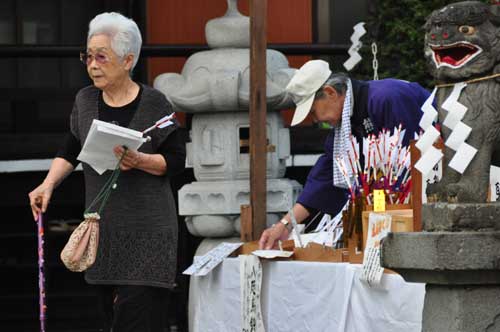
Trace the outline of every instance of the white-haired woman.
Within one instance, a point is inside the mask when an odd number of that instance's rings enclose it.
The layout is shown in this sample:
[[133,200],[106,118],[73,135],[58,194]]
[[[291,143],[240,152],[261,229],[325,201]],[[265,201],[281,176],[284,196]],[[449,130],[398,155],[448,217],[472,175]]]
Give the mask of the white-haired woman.
[[[146,143],[137,151],[128,150],[120,165],[122,171],[118,183],[118,190],[111,195],[101,216],[101,227],[97,260],[86,272],[85,278],[89,284],[113,286],[113,309],[112,332],[129,331],[156,331],[161,329],[159,322],[162,317],[154,317],[158,308],[153,307],[160,288],[170,288],[174,286],[177,250],[177,213],[168,178],[183,171],[185,162],[185,146],[175,125],[151,132],[152,141]],[[44,181],[28,195],[34,217],[46,210],[54,189],[77,165],[77,156],[94,119],[117,123],[122,126],[142,131],[160,118],[172,112],[171,108],[164,95],[150,87],[134,82],[131,77],[132,70],[137,63],[142,41],[139,29],[134,21],[116,13],[104,13],[97,16],[90,22],[86,50],[81,57],[94,84],[80,90],[76,97],[70,119],[70,130]],[[91,202],[108,179],[110,172],[99,175],[88,165],[83,163],[86,191],[86,207]],[[125,151],[118,145],[113,151],[119,159]]]

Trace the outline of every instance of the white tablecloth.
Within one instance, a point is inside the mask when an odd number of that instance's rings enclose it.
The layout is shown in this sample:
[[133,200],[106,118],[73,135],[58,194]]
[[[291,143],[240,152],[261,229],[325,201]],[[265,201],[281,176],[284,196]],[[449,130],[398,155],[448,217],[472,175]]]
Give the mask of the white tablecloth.
[[[421,332],[421,317],[425,292],[425,284],[406,283],[399,275],[385,274],[381,285],[377,287],[370,287],[359,279],[362,266],[343,263],[326,263],[287,261],[265,262],[263,264],[262,305],[264,324],[267,332],[291,331],[312,332],[330,331],[345,332],[403,332]],[[189,308],[190,332],[209,332],[240,331],[241,314],[240,309],[240,283],[238,258],[228,258],[206,277],[191,277]]]

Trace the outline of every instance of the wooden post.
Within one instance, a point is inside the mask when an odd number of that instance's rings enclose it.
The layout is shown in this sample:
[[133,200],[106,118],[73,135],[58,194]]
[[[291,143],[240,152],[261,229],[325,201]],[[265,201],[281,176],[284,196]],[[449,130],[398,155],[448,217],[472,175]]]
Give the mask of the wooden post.
[[267,144],[266,123],[266,61],[267,35],[267,0],[250,0],[250,36],[251,40],[250,49],[250,192],[251,190],[250,200],[252,223],[252,239],[257,240],[265,228],[266,222],[266,149]]
[[252,211],[250,205],[241,205],[240,208],[240,238],[242,242],[248,242],[252,241],[254,237],[252,233],[252,228],[253,230],[252,223]]

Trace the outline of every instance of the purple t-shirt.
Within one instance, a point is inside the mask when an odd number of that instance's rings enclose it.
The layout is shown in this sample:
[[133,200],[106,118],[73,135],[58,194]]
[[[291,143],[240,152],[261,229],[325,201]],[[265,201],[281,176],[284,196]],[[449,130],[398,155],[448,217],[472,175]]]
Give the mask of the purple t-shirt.
[[[422,115],[421,107],[430,94],[417,83],[408,82],[395,79],[385,79],[367,82],[368,90],[366,94],[366,102],[357,99],[361,94],[357,94],[354,88],[354,112],[362,111],[357,107],[366,107],[366,112],[373,124],[375,133],[383,129],[392,130],[401,123],[406,132],[402,144],[407,145],[419,128],[419,122]],[[347,201],[349,191],[333,186],[333,163],[332,156],[333,150],[334,130],[331,130],[325,142],[325,152],[318,160],[310,172],[303,190],[298,198],[297,202],[305,206],[334,216],[338,214]]]

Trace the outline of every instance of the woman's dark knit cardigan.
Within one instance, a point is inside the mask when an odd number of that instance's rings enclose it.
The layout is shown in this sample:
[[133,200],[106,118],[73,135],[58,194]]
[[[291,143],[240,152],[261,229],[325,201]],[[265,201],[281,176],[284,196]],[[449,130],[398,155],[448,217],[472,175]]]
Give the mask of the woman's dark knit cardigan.
[[[117,187],[112,193],[101,215],[99,244],[97,258],[93,266],[87,270],[85,278],[91,284],[126,285],[139,285],[172,288],[175,281],[177,249],[177,214],[168,176],[156,176],[139,170],[122,171],[118,180]],[[98,118],[98,106],[99,90],[93,85],[78,91],[71,116],[71,133],[84,143],[93,120]],[[143,92],[137,111],[129,125],[129,128],[141,131],[152,125],[155,121],[172,112],[171,107],[163,94],[149,86],[143,86]],[[83,163],[86,192],[86,207],[94,199],[110,175],[110,170],[99,176],[89,165]],[[143,144],[138,151],[155,154],[158,148],[177,127],[171,126],[164,129],[154,130],[150,133],[152,140]]]

